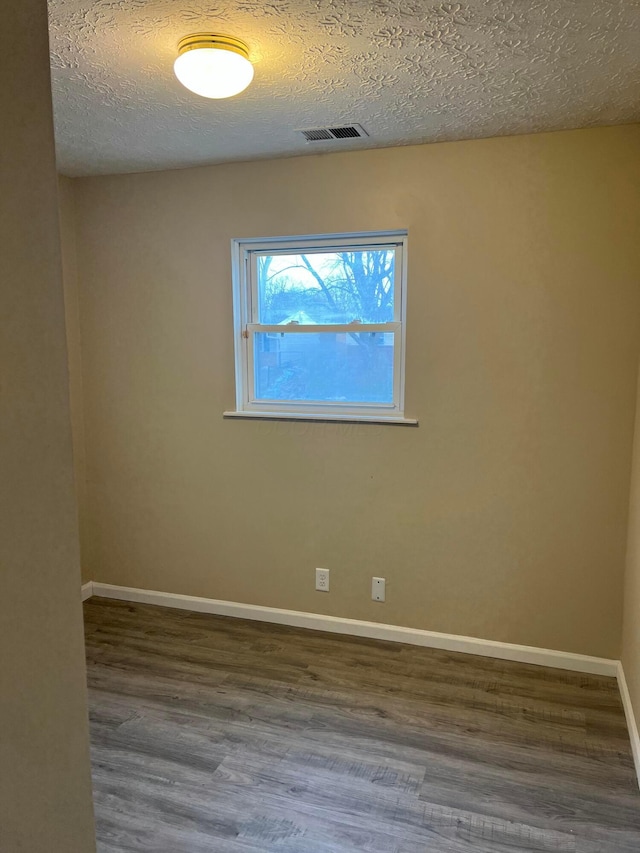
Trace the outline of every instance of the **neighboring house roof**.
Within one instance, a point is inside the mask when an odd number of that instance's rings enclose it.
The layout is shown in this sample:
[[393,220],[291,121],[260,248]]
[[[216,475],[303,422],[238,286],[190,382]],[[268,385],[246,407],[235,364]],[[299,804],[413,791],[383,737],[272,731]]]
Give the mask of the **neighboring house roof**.
[[300,310],[281,321],[278,325],[298,324],[299,325],[317,325],[319,321],[312,319],[304,310]]

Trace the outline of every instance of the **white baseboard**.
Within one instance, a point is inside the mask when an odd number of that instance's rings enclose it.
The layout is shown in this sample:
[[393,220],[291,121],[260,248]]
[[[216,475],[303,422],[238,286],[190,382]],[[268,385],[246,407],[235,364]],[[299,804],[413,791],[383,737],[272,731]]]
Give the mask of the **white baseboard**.
[[247,619],[348,635],[403,643],[455,652],[459,652],[598,675],[617,676],[619,661],[565,652],[480,639],[385,624],[290,610],[119,586],[94,582],[91,594],[109,598]]
[[624,673],[622,662],[618,661],[617,678],[623,706],[625,713],[630,739],[637,779],[640,787],[640,737],[633,708]]
[[93,582],[90,581],[82,585],[81,589],[82,599],[83,602],[90,598],[94,594],[93,589]]

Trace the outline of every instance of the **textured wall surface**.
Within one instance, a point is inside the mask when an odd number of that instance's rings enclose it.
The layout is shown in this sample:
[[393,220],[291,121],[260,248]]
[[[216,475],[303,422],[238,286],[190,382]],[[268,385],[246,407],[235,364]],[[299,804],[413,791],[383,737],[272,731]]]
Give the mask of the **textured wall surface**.
[[3,12],[12,25],[0,29],[0,112],[2,119],[0,170],[0,786],[0,850],[4,853],[90,853],[94,848],[88,737],[77,518],[74,496],[65,333],[45,0],[4,0]]
[[[98,581],[352,617],[612,657],[619,656],[628,495],[640,329],[639,253],[640,126],[350,153],[75,181],[86,428],[89,546],[85,570]],[[406,414],[420,419],[420,427],[222,420],[235,401],[230,238],[396,228],[409,229]],[[331,568],[331,593],[314,593],[315,566]],[[387,603],[370,601],[371,576],[387,577]]]
[[[359,121],[371,135],[367,141],[340,143],[345,146],[379,146],[524,133],[640,120],[639,60],[640,4],[637,0],[483,0],[445,3],[428,0],[235,0],[178,2],[165,0],[50,0],[53,88],[59,164],[65,174],[106,174],[318,151],[328,144],[306,145],[295,129]],[[240,36],[248,43],[256,74],[250,89],[229,101],[207,101],[184,90],[172,71],[179,38],[204,29]]]

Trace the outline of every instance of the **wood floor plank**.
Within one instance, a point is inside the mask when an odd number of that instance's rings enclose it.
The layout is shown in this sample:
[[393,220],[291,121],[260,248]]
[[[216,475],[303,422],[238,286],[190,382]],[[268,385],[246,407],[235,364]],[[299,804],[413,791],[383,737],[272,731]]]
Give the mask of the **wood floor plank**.
[[95,598],[84,604],[98,853],[397,853],[520,853],[537,850],[564,853],[629,853],[640,850],[640,798],[616,680],[454,653]]

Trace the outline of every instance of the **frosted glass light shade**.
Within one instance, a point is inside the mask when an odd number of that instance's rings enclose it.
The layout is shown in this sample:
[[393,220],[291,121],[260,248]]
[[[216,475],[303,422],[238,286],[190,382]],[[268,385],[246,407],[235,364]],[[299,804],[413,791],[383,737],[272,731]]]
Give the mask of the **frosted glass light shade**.
[[179,44],[179,54],[173,67],[177,78],[188,90],[207,98],[218,99],[230,97],[243,91],[252,81],[254,73],[253,67],[248,58],[248,48],[241,40],[232,37],[213,34],[198,34],[183,38]]

